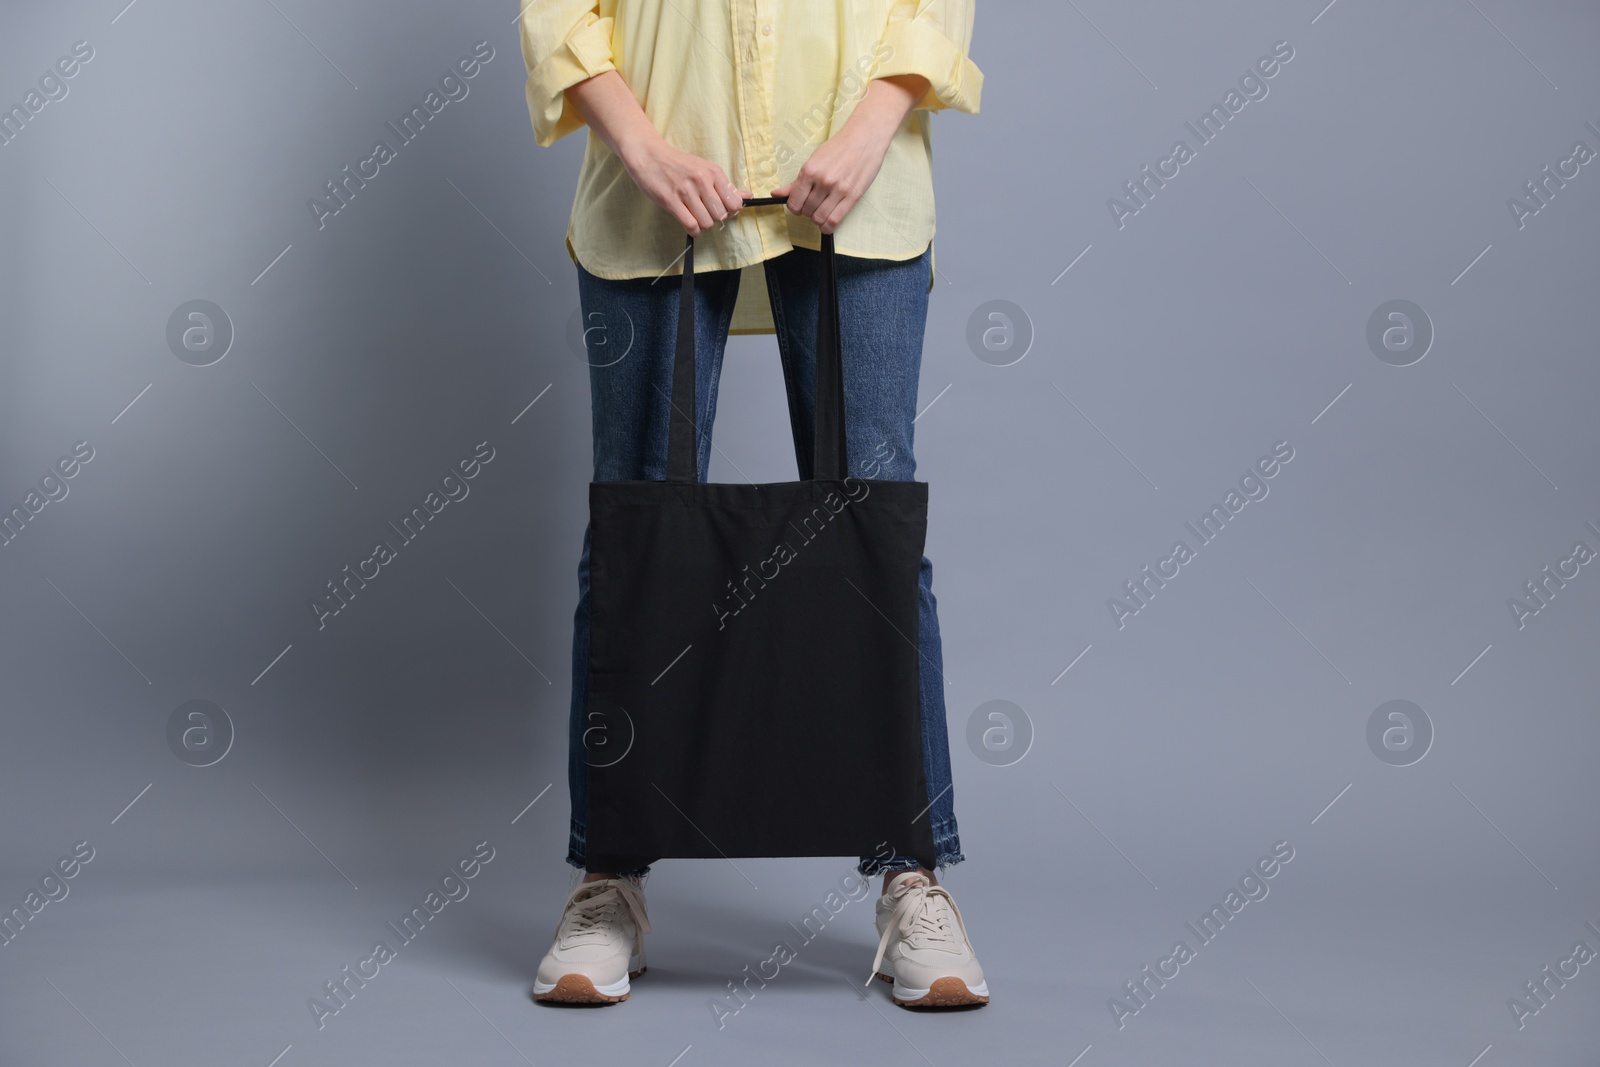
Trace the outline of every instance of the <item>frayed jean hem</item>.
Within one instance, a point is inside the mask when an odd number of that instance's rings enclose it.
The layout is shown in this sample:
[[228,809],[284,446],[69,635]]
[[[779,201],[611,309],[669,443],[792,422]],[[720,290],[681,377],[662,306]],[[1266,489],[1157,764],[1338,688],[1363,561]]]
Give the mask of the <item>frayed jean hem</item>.
[[[574,820],[570,822],[569,839],[569,847],[566,863],[579,870],[587,872],[588,868],[583,858],[585,846],[585,831],[583,825]],[[626,877],[642,881],[652,868],[649,864],[639,867],[616,871],[611,873],[621,877]]]

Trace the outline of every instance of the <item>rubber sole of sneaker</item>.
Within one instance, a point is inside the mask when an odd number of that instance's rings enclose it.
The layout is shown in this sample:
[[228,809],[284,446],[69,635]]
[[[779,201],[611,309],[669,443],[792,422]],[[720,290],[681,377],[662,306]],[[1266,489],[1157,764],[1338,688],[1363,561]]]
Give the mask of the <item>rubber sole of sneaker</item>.
[[[569,974],[561,977],[549,992],[533,994],[536,1001],[575,1004],[602,1004],[619,1003],[628,999],[632,990],[614,996],[601,993],[587,976],[579,974]],[[629,973],[630,980],[644,974],[645,968]]]
[[[891,994],[894,1004],[908,1008],[945,1008],[970,1006],[987,1004],[990,996],[973,993],[961,978],[953,976],[936,979],[924,995],[915,999],[902,999]],[[879,973],[876,977],[881,981],[893,982],[892,976]]]

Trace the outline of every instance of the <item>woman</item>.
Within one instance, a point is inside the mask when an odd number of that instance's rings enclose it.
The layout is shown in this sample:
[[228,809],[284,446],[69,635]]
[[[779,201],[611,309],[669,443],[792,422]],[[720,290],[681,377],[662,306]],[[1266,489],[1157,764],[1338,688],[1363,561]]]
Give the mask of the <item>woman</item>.
[[[589,136],[566,239],[578,276],[586,336],[627,322],[634,340],[626,359],[591,359],[595,481],[664,479],[679,286],[657,280],[680,272],[685,233],[696,236],[697,396],[708,397],[696,454],[705,480],[723,349],[729,333],[776,333],[785,376],[801,479],[809,477],[819,235],[835,234],[849,454],[879,459],[882,480],[913,480],[912,430],[933,261],[934,207],[927,114],[944,108],[977,113],[983,75],[967,55],[973,20],[971,0],[865,0],[848,4],[758,0],[531,0],[521,18],[529,111],[540,146],[588,125]],[[587,872],[568,896],[554,942],[539,967],[533,996],[539,1000],[592,1003],[624,1001],[644,964],[642,935],[650,930],[641,886],[647,870],[586,870],[584,733],[589,639],[589,535],[586,531],[580,562],[574,645],[569,780],[572,808],[568,863]],[[895,1002],[911,1008],[986,1004],[989,992],[952,897],[916,859],[892,855],[861,858],[859,873],[885,875],[875,914],[880,940],[874,974],[892,983]],[[953,810],[938,624],[927,557],[920,564],[918,638],[925,767],[938,868],[963,860]],[[740,210],[747,196],[786,197],[787,205]]]

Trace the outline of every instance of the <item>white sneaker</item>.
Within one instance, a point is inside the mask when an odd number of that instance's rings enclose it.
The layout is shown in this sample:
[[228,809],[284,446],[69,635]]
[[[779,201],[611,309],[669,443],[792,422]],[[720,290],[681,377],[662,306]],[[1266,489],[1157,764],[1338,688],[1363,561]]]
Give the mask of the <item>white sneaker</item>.
[[535,1000],[574,1003],[612,1003],[626,1000],[630,994],[630,978],[639,976],[646,969],[642,938],[650,930],[642,892],[637,883],[627,879],[607,879],[578,884],[567,898],[553,944],[538,966],[533,994]]
[[895,875],[876,904],[876,924],[881,939],[872,969],[879,979],[893,982],[893,1002],[905,1007],[939,1008],[986,1004],[989,998],[986,980],[972,948],[960,913],[946,888],[931,884],[927,876],[914,870]]

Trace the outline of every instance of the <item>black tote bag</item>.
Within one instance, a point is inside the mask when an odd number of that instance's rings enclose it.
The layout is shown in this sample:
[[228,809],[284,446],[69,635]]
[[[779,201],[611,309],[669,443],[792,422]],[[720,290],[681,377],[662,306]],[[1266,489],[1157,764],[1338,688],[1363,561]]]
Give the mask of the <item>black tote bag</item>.
[[[587,768],[586,865],[592,870],[628,869],[668,857],[841,856],[906,855],[931,869],[935,864],[920,716],[917,579],[926,536],[927,482],[857,479],[848,472],[834,239],[821,236],[813,480],[760,484],[711,484],[698,481],[692,237],[684,254],[665,481],[591,482],[590,644],[585,743]],[[782,203],[778,198],[752,198],[748,206]]]

